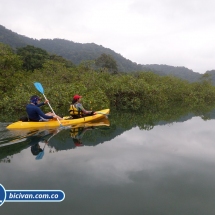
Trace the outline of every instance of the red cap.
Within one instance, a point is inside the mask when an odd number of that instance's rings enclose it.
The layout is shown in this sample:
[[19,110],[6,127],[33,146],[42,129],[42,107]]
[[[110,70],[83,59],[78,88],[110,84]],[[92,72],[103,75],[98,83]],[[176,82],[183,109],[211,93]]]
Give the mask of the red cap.
[[83,96],[78,95],[74,95],[73,99],[77,100],[81,98]]

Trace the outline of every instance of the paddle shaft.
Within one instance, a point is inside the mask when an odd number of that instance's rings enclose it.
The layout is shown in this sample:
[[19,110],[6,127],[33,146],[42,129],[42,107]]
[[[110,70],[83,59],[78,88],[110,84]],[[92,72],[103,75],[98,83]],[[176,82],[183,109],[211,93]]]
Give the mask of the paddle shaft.
[[45,140],[48,142],[46,143],[45,144],[43,148],[42,152],[41,152],[37,155],[35,159],[38,159],[36,160],[41,159],[42,159],[42,158],[44,155],[44,150],[50,139],[56,135],[59,131],[58,129],[57,132],[57,133],[52,134],[52,136],[47,139],[49,140]]
[[[48,104],[50,108],[54,114],[55,115],[56,115],[49,102],[48,103]],[[59,119],[57,117],[57,119],[61,126],[62,126],[62,125]],[[45,99],[46,101],[47,99],[45,95],[44,93],[43,95]]]
[[[37,82],[35,82],[34,85],[38,91],[42,94],[43,94],[44,98],[47,100],[46,96],[45,96],[43,87],[42,87],[41,83]],[[48,104],[54,115],[56,115],[49,102],[48,103]],[[63,127],[64,127],[61,123],[59,119],[57,117],[57,120],[62,128]]]
[[[48,103],[48,104],[53,113],[56,115],[49,102]],[[45,99],[46,101],[47,99],[45,95],[44,93],[43,95]]]

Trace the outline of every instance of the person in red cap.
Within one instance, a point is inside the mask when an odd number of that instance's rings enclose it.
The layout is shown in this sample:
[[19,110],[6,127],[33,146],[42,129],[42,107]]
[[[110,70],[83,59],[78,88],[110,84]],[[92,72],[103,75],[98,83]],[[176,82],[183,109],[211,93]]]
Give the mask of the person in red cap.
[[84,109],[83,105],[81,104],[81,100],[82,96],[76,94],[73,98],[72,103],[70,106],[69,112],[72,117],[75,118],[80,118],[82,117],[95,115],[95,112],[93,111],[89,111]]

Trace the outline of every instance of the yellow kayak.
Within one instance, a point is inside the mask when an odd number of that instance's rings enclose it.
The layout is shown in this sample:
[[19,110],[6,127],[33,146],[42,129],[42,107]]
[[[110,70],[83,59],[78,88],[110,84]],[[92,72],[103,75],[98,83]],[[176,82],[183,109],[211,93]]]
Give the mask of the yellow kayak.
[[[56,127],[60,126],[59,122],[55,119],[44,122],[30,122],[32,121],[26,122],[18,121],[11,124],[7,126],[7,129],[20,129],[39,128],[45,128]],[[66,119],[60,120],[61,124],[64,126],[76,125],[77,124],[84,123],[88,122],[95,121],[104,117],[108,115],[110,111],[110,109],[103,109],[105,110],[96,111],[97,114],[94,115],[76,119]]]

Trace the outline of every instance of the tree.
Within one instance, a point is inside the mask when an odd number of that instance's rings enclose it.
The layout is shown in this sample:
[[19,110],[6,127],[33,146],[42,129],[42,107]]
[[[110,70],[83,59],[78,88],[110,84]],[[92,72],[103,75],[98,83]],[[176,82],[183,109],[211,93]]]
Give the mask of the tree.
[[103,53],[100,57],[96,59],[95,64],[97,67],[104,68],[108,69],[108,71],[113,73],[117,73],[118,70],[116,61],[114,59],[111,55],[108,55]]
[[36,69],[41,69],[44,62],[48,59],[49,59],[49,55],[45,50],[38,48],[37,48],[33,46],[27,45],[26,47],[20,48],[17,49],[17,54],[22,58],[23,62],[23,69],[27,70],[28,71],[32,71],[32,72]]
[[14,90],[18,83],[17,81],[22,80],[23,82],[24,78],[24,74],[20,71],[22,66],[22,62],[20,58],[14,53],[11,47],[4,44],[0,43],[0,94],[9,93]]
[[0,43],[0,72],[6,71],[11,70],[9,71],[13,70],[13,71],[21,69],[21,66],[22,62],[20,58],[14,53],[11,47],[2,43]]
[[67,68],[74,67],[74,64],[70,61],[65,59],[61,56],[60,56],[53,54],[54,55],[50,55],[49,59],[53,61],[61,63],[67,67]]
[[212,73],[206,73],[208,72],[205,73],[201,76],[200,81],[203,83],[207,83],[212,85]]

